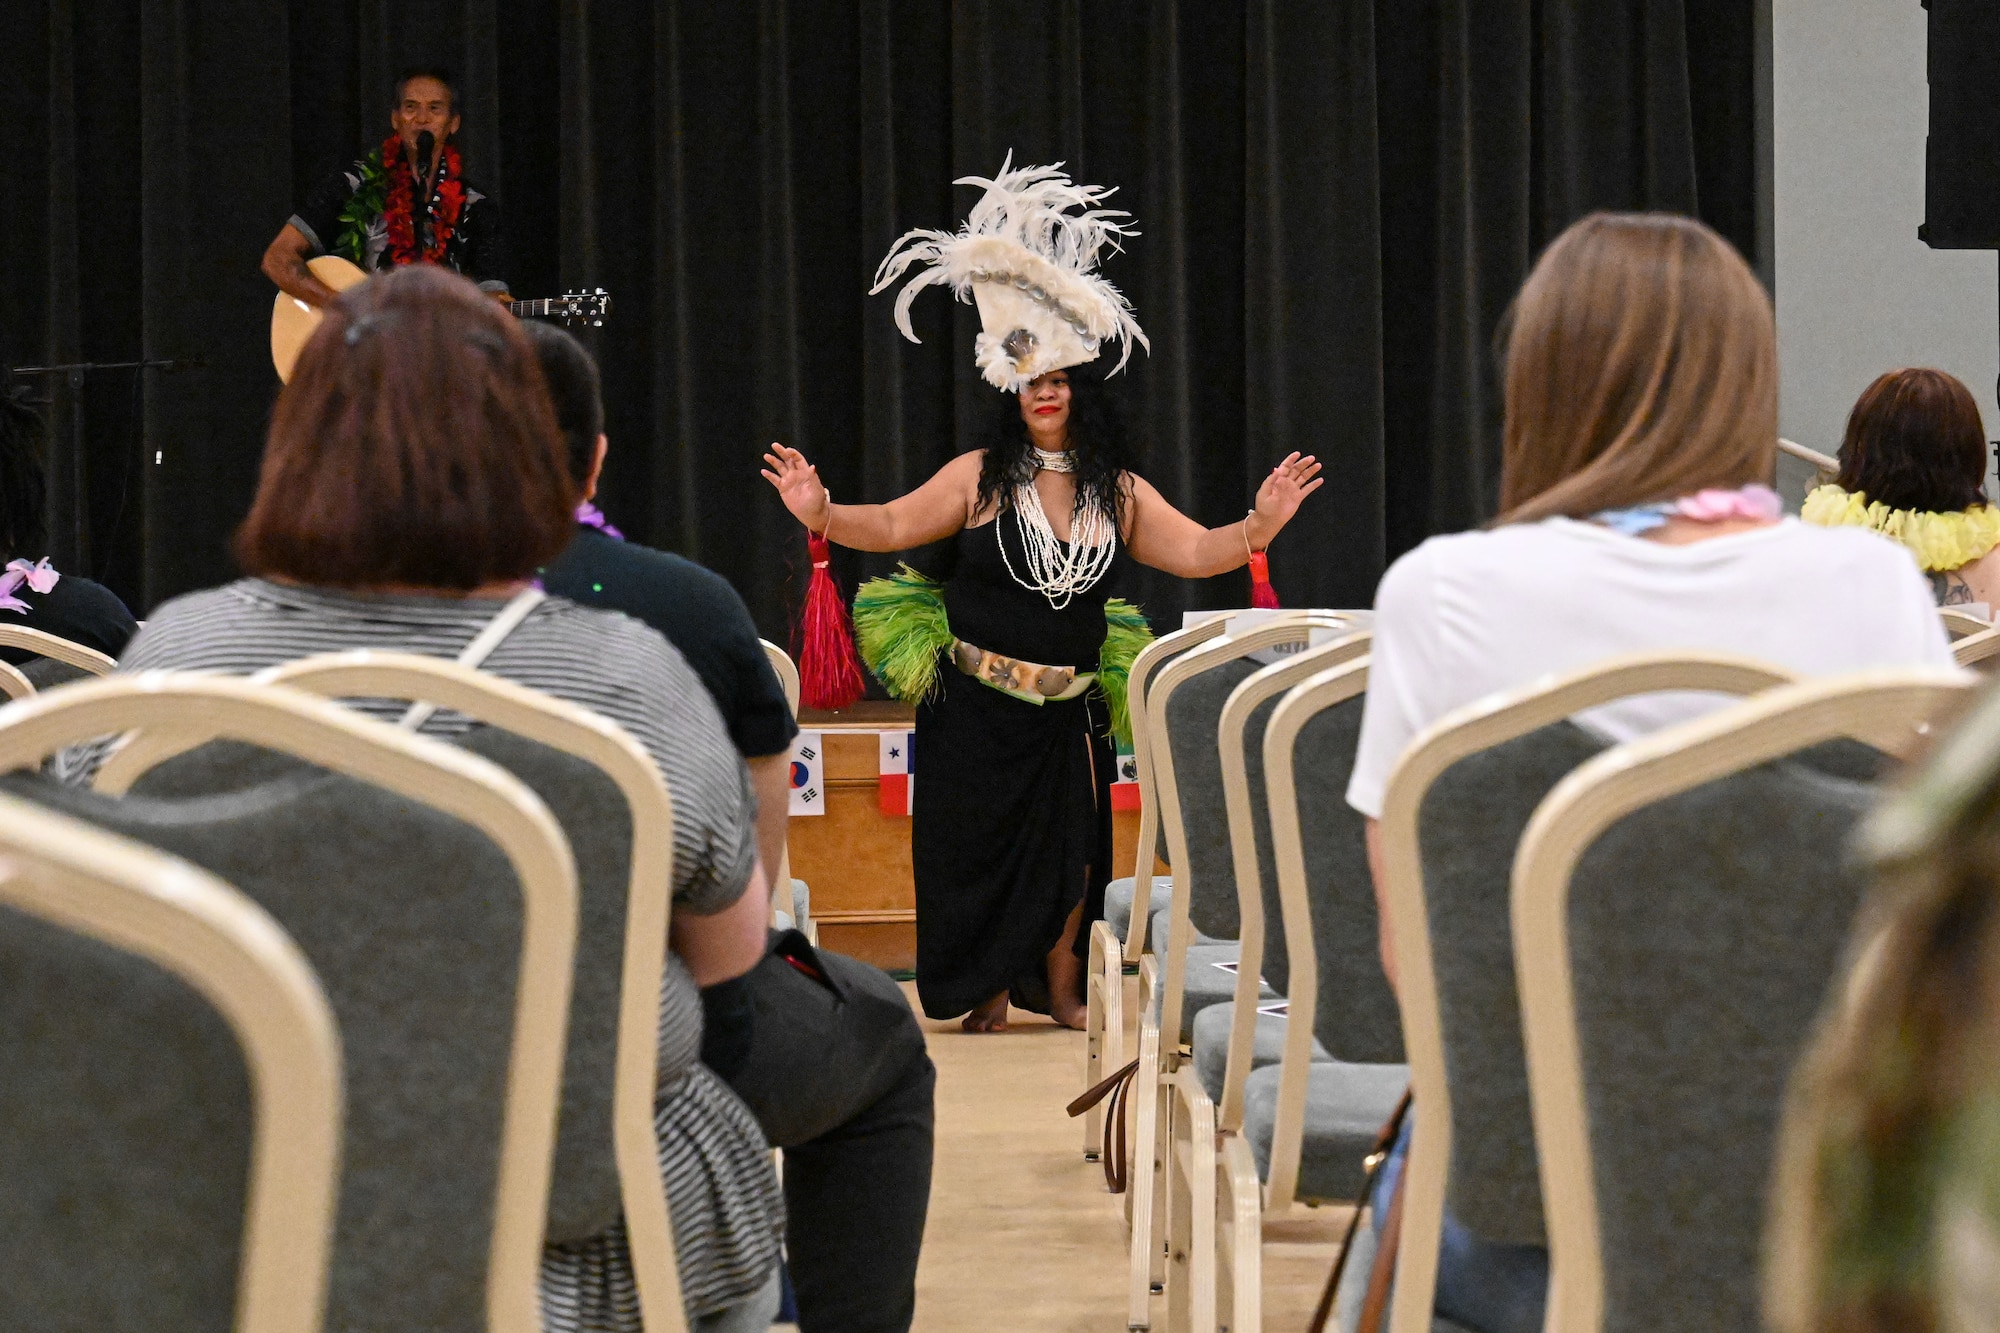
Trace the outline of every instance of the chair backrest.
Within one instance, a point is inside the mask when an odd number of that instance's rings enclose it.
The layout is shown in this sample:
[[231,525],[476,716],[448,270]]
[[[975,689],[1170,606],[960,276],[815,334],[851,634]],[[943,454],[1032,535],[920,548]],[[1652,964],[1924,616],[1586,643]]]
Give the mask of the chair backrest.
[[[1265,1196],[1267,1209],[1288,1209],[1295,1197],[1307,1106],[1311,1041],[1317,1037],[1334,1056],[1357,1063],[1398,1063],[1404,1058],[1399,1015],[1379,959],[1377,914],[1366,849],[1365,823],[1346,803],[1365,699],[1370,660],[1363,658],[1312,676],[1282,698],[1263,740],[1279,907],[1290,954],[1289,1010]],[[1248,1072],[1247,1045],[1241,1058],[1234,1047],[1225,1096],[1234,1106]]]
[[38,658],[70,668],[68,672],[51,670],[47,679],[36,679],[34,673],[28,673],[40,689],[78,678],[83,675],[104,676],[115,670],[116,659],[94,649],[50,633],[23,625],[0,623],[0,648],[19,649],[34,653]]
[[1938,613],[1949,637],[1955,641],[1985,632],[1993,627],[1991,622],[1956,607],[1940,607]]
[[1156,797],[1173,868],[1169,939],[1166,950],[1161,1032],[1179,1033],[1183,1005],[1186,951],[1194,926],[1217,937],[1234,938],[1238,927],[1234,870],[1218,740],[1221,712],[1233,690],[1264,665],[1249,656],[1262,650],[1309,643],[1311,632],[1351,628],[1349,619],[1335,612],[1304,610],[1284,614],[1240,634],[1219,637],[1165,665],[1149,688],[1146,708]]
[[1602,749],[1603,743],[1565,719],[1614,699],[1675,689],[1743,695],[1790,681],[1785,671],[1745,659],[1711,654],[1657,654],[1613,659],[1573,675],[1481,701],[1441,718],[1412,741],[1388,779],[1380,822],[1383,878],[1413,1097],[1421,1104],[1404,1178],[1403,1228],[1396,1275],[1395,1333],[1429,1333],[1438,1245],[1447,1198],[1458,1220],[1490,1241],[1540,1244],[1545,1236],[1511,946],[1509,869],[1520,833],[1538,802],[1561,776]]
[[1761,1329],[1758,1274],[1765,1206],[1785,1081],[1812,1030],[1850,933],[1860,889],[1843,865],[1848,837],[1875,795],[1874,785],[1833,775],[1808,750],[1845,737],[1902,756],[1960,700],[1968,684],[1951,672],[1878,671],[1786,687],[1603,754],[1564,779],[1533,817],[1515,861],[1514,925],[1553,1261],[1550,1325],[1573,1331]]
[[1131,722],[1134,765],[1140,798],[1140,816],[1134,868],[1134,905],[1123,948],[1126,962],[1136,964],[1145,950],[1156,861],[1169,860],[1159,809],[1151,756],[1148,696],[1159,668],[1221,635],[1226,630],[1227,618],[1220,616],[1154,639],[1137,655],[1128,673],[1128,710]]
[[[788,707],[796,718],[800,697],[800,678],[796,665],[784,649],[768,641],[759,639],[768,661],[779,679]],[[774,923],[781,914],[788,915],[794,910],[791,887],[792,877],[789,859],[789,841],[788,836],[778,866],[774,869],[771,887],[772,912]]]
[[23,670],[5,662],[0,662],[0,695],[9,700],[29,697],[37,692],[37,685],[27,677]]
[[541,802],[517,780],[482,758],[287,689],[227,677],[147,673],[78,684],[9,706],[0,717],[0,772],[31,766],[71,743],[153,727],[244,742],[318,765],[224,795],[178,800],[108,796],[17,773],[3,780],[10,791],[178,854],[228,879],[281,923],[313,962],[339,1019],[347,1069],[346,1132],[327,1326],[396,1326],[540,1333],[538,1274],[554,1147],[577,916],[576,878],[564,834]]
[[[698,1059],[699,1030],[660,1031],[661,985],[678,985],[697,1008],[692,978],[665,954],[674,860],[672,800],[653,760],[627,732],[594,712],[455,662],[415,654],[357,651],[306,658],[268,669],[255,679],[329,698],[391,698],[446,707],[482,723],[458,742],[524,781],[558,819],[575,858],[579,897],[578,930],[560,1119],[546,1236],[550,1243],[578,1241],[603,1233],[624,1214],[647,1328],[673,1330],[685,1327],[675,1254],[652,1124],[658,1092]],[[125,743],[97,785],[133,783],[135,791],[205,792],[226,769],[175,776],[179,760],[140,774],[140,766],[209,738],[157,727]]]
[[[1218,723],[1219,756],[1237,901],[1242,964],[1246,986],[1253,988],[1259,972],[1277,993],[1286,993],[1289,971],[1287,942],[1282,929],[1269,929],[1270,923],[1281,922],[1281,902],[1275,876],[1268,809],[1264,741],[1270,720],[1288,692],[1307,679],[1368,654],[1372,631],[1359,630],[1252,673],[1228,696]],[[1363,823],[1357,814],[1351,824],[1358,838]]]
[[1990,627],[1955,639],[1951,644],[1954,660],[1960,666],[1990,672],[2000,664],[2000,627]]
[[798,669],[786,650],[768,641],[760,639],[760,643],[771,666],[778,677],[789,708],[796,714],[799,706],[800,680]]
[[7,1261],[0,1292],[0,1326],[12,1329],[235,1329],[242,1333],[319,1333],[324,1306],[341,1134],[340,1045],[329,1004],[298,948],[260,908],[226,885],[186,863],[8,796],[0,796],[0,1135],[0,1249]]

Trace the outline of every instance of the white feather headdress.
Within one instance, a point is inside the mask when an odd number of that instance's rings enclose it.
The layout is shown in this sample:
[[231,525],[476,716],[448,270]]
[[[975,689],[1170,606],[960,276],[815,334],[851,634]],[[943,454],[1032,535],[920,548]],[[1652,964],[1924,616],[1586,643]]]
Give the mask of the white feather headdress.
[[1119,250],[1118,237],[1139,234],[1119,220],[1129,218],[1126,212],[1098,207],[1116,188],[1074,185],[1058,164],[1012,170],[1010,152],[997,178],[963,177],[953,183],[982,186],[986,190],[957,234],[919,228],[901,237],[878,269],[871,296],[894,284],[915,263],[929,265],[902,288],[895,305],[896,326],[913,342],[918,342],[908,314],[917,292],[930,285],[948,286],[961,301],[976,302],[984,329],[975,339],[976,360],[989,384],[1015,392],[1041,374],[1096,359],[1104,342],[1115,339],[1123,346],[1115,374],[1129,358],[1131,342],[1151,348],[1125,297],[1094,270],[1104,246]]

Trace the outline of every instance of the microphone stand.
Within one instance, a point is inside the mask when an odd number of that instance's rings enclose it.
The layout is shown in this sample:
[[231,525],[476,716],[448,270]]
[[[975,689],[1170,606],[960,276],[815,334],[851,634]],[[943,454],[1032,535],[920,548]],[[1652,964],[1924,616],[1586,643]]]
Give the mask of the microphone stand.
[[[70,432],[71,438],[70,482],[73,512],[72,556],[78,568],[88,569],[89,540],[87,491],[88,479],[85,450],[84,389],[89,375],[96,371],[131,370],[141,375],[149,370],[171,373],[206,367],[204,357],[169,359],[156,358],[106,363],[80,362],[12,367],[8,374],[24,378],[49,375],[64,375],[71,392]],[[139,442],[143,448],[145,422],[142,404],[136,416]]]

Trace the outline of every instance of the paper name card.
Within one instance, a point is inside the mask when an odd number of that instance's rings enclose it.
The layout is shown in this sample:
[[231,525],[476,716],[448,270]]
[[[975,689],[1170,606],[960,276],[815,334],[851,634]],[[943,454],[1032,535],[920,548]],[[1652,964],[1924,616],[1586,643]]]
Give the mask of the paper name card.
[[[1336,627],[1315,627],[1308,630],[1297,639],[1276,644],[1248,654],[1248,659],[1266,665],[1276,665],[1309,649],[1331,642],[1365,626],[1372,617],[1372,612],[1324,610],[1320,614],[1340,617],[1347,623]],[[1251,608],[1232,612],[1224,634],[1229,637],[1241,635],[1278,617],[1297,613],[1282,609]]]

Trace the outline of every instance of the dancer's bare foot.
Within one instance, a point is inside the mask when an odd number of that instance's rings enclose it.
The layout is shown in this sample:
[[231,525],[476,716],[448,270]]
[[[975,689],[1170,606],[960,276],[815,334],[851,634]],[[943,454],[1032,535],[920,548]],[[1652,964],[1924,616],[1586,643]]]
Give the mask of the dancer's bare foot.
[[1008,993],[1003,992],[982,1004],[966,1015],[961,1024],[963,1030],[968,1033],[984,1033],[1003,1032],[1007,1030]]
[[1050,1016],[1058,1024],[1074,1030],[1085,1030],[1088,1011],[1083,999],[1083,960],[1075,955],[1073,945],[1082,920],[1082,904],[1069,915],[1063,935],[1047,957],[1047,975],[1050,997]]

